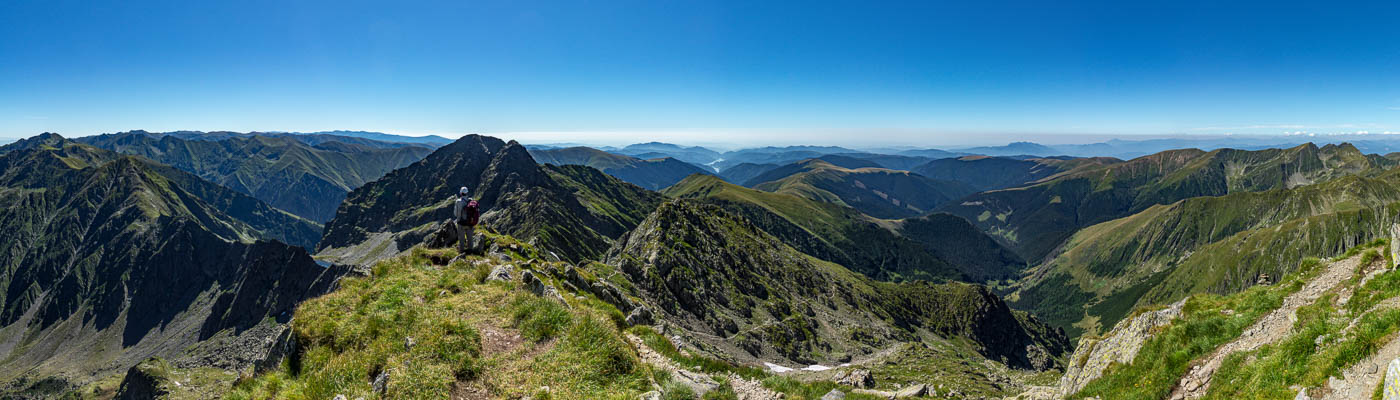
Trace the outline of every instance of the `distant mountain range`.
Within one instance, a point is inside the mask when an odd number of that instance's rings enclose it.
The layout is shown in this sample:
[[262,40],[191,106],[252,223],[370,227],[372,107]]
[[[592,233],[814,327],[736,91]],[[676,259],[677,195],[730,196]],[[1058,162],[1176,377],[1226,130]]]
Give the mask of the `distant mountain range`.
[[[1212,136],[1145,139],[1141,140],[1117,139],[1085,144],[1044,144],[1022,141],[1000,146],[954,147],[940,149],[930,148],[850,148],[835,146],[799,146],[747,148],[722,152],[703,147],[654,142],[618,147],[600,146],[596,149],[646,159],[671,157],[720,172],[740,164],[785,164],[830,154],[835,154],[875,160],[886,168],[907,170],[915,165],[912,161],[880,156],[895,156],[910,157],[922,163],[936,159],[953,158],[976,155],[1006,157],[1020,159],[1041,158],[1102,157],[1130,159],[1175,149],[1198,149],[1208,151],[1225,148],[1245,150],[1260,150],[1270,148],[1289,148],[1311,142],[1319,145],[1349,143],[1368,154],[1387,154],[1400,151],[1400,136],[1380,134],[1357,134],[1351,135],[1308,136]],[[546,149],[587,146],[582,144],[542,146]]]
[[301,141],[308,137],[248,135],[239,134],[217,135],[183,133],[157,134],[140,131],[77,138],[81,142],[126,154],[138,155],[197,175],[202,178],[265,201],[278,208],[319,223],[331,220],[339,204],[350,191],[392,170],[416,162],[431,152],[431,148],[419,145],[375,146],[330,140]]
[[847,205],[876,218],[904,218],[924,215],[943,204],[976,192],[971,186],[961,182],[936,180],[912,173],[875,167],[859,167],[865,163],[874,164],[867,161],[843,158],[846,164],[857,168],[843,167],[822,159],[813,159],[770,171],[749,181],[765,181],[752,186],[756,189],[770,192],[790,194],[811,199]]
[[444,137],[434,135],[418,136],[412,136],[388,134],[379,132],[357,131],[336,130],[334,131],[322,131],[305,133],[301,132],[267,132],[270,133],[283,133],[301,136],[332,136],[351,137],[391,143],[407,143],[427,145],[434,147],[441,146],[452,142],[452,140]]
[[669,157],[644,160],[634,157],[611,153],[586,147],[573,147],[569,148],[544,150],[530,150],[531,155],[538,163],[561,165],[582,165],[592,167],[622,180],[650,190],[659,190],[672,185],[690,175],[712,173],[709,169],[696,166],[692,164]]

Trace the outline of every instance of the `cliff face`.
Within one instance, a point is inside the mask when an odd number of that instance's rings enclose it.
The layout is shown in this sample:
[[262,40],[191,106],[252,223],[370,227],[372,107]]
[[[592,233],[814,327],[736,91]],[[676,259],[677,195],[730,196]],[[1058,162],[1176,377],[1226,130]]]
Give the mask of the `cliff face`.
[[[257,341],[243,334],[256,327],[285,321],[300,300],[326,292],[344,269],[320,267],[303,249],[278,242],[257,239],[259,231],[219,210],[146,162],[57,139],[24,148],[8,148],[0,158],[0,242],[12,244],[0,250],[0,361],[0,382],[19,378],[56,376],[75,384],[120,372],[151,356],[174,357],[205,340],[219,335]],[[231,199],[238,196],[206,194],[202,197]]]

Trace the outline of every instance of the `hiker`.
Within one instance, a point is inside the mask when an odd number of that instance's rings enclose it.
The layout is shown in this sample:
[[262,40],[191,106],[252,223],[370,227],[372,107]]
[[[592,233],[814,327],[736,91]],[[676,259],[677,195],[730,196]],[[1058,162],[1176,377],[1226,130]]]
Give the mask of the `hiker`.
[[473,237],[474,228],[479,221],[479,216],[478,203],[469,197],[469,189],[466,187],[461,187],[454,205],[454,216],[456,223],[458,234],[458,242],[457,246],[460,254],[465,255],[469,246],[468,240]]

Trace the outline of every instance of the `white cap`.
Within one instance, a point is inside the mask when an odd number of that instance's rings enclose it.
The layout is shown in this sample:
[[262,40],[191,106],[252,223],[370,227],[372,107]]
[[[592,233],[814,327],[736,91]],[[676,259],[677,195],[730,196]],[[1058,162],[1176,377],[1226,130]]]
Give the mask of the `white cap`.
[[469,194],[469,190],[467,187],[463,186],[464,187],[461,187],[458,194],[464,196]]

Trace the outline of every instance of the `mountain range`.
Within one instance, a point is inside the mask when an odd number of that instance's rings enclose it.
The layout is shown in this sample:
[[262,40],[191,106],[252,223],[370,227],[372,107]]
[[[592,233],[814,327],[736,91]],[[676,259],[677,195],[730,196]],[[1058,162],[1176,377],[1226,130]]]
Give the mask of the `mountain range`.
[[[1250,149],[1173,149],[1137,157],[1075,157],[1073,151],[1115,151],[1148,144],[1108,142],[1084,148],[1028,143],[947,151],[911,149],[865,151],[829,146],[769,147],[722,152],[656,142],[615,148],[529,146],[482,135],[417,142],[359,133],[136,132],[71,139],[48,133],[0,147],[0,240],[15,244],[0,252],[0,396],[27,398],[353,398],[870,398],[913,396],[967,398],[1181,398],[1375,393],[1377,374],[1366,367],[1400,355],[1394,237],[1400,228],[1400,156],[1372,154],[1347,143]],[[459,254],[450,222],[454,195],[465,186],[484,212],[472,254]]]
[[279,208],[320,224],[328,221],[348,192],[392,170],[415,162],[428,154],[432,148],[421,146],[372,146],[331,140],[304,142],[300,136],[233,135],[216,139],[201,134],[198,139],[186,134],[153,134],[141,131],[78,138],[80,142],[126,154],[138,155],[197,175],[201,178],[257,198]]
[[[149,357],[164,357],[185,364],[238,369],[252,364],[302,300],[330,290],[346,269],[319,266],[304,249],[277,241],[308,242],[303,236],[316,225],[275,209],[255,199],[206,182],[182,171],[45,134],[0,147],[0,239],[11,245],[0,251],[0,381],[9,382],[8,389],[40,396],[54,395],[120,372]],[[199,347],[210,342],[224,343],[217,351]]]
[[539,150],[530,150],[530,155],[539,163],[562,165],[582,165],[594,168],[622,180],[650,190],[659,190],[672,185],[692,174],[701,173],[710,173],[709,170],[669,157],[645,160],[633,157],[610,153],[586,147],[572,147],[570,148]]

